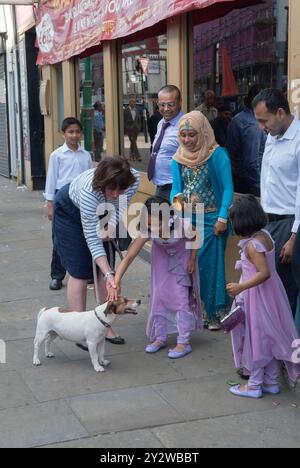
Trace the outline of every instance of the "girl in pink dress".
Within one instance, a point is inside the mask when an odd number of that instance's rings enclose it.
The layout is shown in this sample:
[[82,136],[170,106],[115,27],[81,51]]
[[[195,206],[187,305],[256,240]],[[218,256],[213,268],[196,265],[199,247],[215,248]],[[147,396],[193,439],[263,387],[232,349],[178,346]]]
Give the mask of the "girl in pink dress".
[[236,303],[240,303],[244,309],[246,317],[245,324],[238,325],[232,332],[232,338],[235,363],[238,368],[243,367],[250,376],[248,385],[243,386],[239,385],[231,388],[231,393],[237,396],[251,398],[261,398],[265,394],[280,394],[280,388],[278,384],[279,370],[279,361],[283,362],[292,381],[296,382],[300,372],[299,362],[295,358],[295,347],[298,336],[285,290],[276,270],[274,242],[268,232],[264,229],[267,224],[267,217],[262,208],[254,196],[246,194],[236,201],[230,211],[230,215],[235,233],[243,238],[239,244],[241,256],[241,261],[237,263],[237,268],[242,270],[241,280],[239,284],[232,283],[228,285],[227,289],[230,295],[236,298]]

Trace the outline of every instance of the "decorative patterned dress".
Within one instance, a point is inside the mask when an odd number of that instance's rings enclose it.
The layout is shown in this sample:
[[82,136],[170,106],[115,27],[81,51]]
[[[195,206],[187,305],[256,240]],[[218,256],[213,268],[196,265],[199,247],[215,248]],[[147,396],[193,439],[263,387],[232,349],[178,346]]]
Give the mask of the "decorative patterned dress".
[[[211,322],[216,319],[220,319],[227,311],[230,304],[230,299],[226,291],[225,262],[225,253],[228,234],[227,232],[218,237],[214,235],[214,228],[219,216],[219,210],[209,172],[209,167],[208,162],[198,167],[195,171],[182,165],[181,170],[183,185],[183,198],[185,202],[192,203],[194,208],[199,204],[204,204],[204,243],[199,252],[199,264],[201,291],[201,297],[205,305],[205,309],[207,322]],[[192,220],[196,220],[195,216]]]
[[[226,290],[225,263],[225,253],[229,231],[229,229],[221,235],[215,236],[214,227],[219,218],[228,220],[228,212],[233,200],[234,194],[230,159],[227,152],[224,148],[218,147],[207,162],[194,169],[188,167],[173,160],[172,167],[173,185],[171,195],[171,204],[176,195],[183,194],[183,199],[193,204],[195,209],[197,203],[204,203],[204,229],[199,228],[201,234],[203,231],[204,242],[198,256],[201,290],[201,297],[205,307],[207,322],[213,323],[226,313],[231,302]],[[193,222],[198,230],[197,221],[198,217],[194,214]]]

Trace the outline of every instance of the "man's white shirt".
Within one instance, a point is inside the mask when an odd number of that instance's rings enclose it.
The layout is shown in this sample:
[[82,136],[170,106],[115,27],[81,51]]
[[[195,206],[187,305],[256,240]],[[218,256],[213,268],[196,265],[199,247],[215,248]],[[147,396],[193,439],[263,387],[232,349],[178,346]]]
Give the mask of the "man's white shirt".
[[295,222],[292,229],[294,233],[298,232],[300,224],[300,122],[295,118],[286,133],[280,138],[269,135],[267,140],[262,164],[261,183],[261,202],[265,212],[278,215],[291,215],[295,216]]

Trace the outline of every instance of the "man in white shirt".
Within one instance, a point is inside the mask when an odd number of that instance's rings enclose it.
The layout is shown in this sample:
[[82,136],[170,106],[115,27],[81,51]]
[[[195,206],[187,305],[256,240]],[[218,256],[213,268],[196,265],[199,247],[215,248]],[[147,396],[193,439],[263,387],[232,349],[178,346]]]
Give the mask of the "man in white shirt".
[[[80,143],[82,135],[82,125],[76,118],[68,118],[63,121],[61,129],[65,140],[64,145],[52,153],[50,157],[47,174],[46,185],[44,196],[47,201],[48,219],[52,222],[53,214],[53,204],[56,192],[73,181],[77,176],[93,167],[93,165],[90,153],[81,148]],[[66,274],[66,271],[62,264],[59,256],[55,248],[54,234],[52,235],[53,241],[53,247],[51,267],[51,275],[50,290],[60,290],[62,287],[62,282]]]
[[291,114],[289,104],[285,96],[281,91],[274,89],[265,89],[252,101],[255,115],[261,126],[269,133],[262,162],[261,187],[261,202],[265,211],[269,216],[269,222],[268,229],[276,243],[276,252],[277,270],[285,286],[293,312],[296,313],[297,296],[298,292],[296,283],[292,273],[291,263],[296,237],[300,224],[300,122]]

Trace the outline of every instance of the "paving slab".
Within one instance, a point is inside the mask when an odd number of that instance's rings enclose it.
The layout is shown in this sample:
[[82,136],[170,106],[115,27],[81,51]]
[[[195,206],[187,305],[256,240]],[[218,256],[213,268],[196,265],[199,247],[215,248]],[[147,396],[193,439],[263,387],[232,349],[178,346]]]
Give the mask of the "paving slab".
[[89,434],[65,402],[61,401],[56,401],[40,405],[28,406],[0,411],[0,448],[26,448],[61,442],[89,436]]
[[198,419],[205,419],[231,415],[241,413],[261,411],[267,410],[273,407],[274,402],[286,406],[293,403],[300,404],[299,393],[285,390],[280,396],[267,396],[260,400],[245,399],[236,397],[230,394],[229,387],[226,383],[229,374],[220,375],[211,377],[204,377],[199,379],[177,382],[176,384],[168,383],[153,386],[154,389],[180,413],[185,420]]
[[[32,362],[33,360],[33,339],[20,340],[12,341],[8,341],[6,344],[6,364],[0,364],[0,373],[16,370],[18,371],[27,368],[31,369],[33,366]],[[51,349],[55,354],[55,361],[66,362],[68,359],[66,355],[57,347],[54,342]],[[44,362],[46,361],[44,347],[43,345],[40,350],[40,357]]]
[[3,339],[5,341],[12,341],[26,339],[30,338],[34,338],[36,329],[36,320],[18,320],[20,321],[14,320],[16,321],[4,322],[0,322],[0,339]]
[[57,444],[47,446],[44,448],[101,448],[105,449],[118,448],[164,448],[162,444],[150,430],[131,430],[133,431],[128,431],[109,434],[105,434],[100,436],[83,439]]
[[[18,373],[13,371],[5,372],[6,373],[1,372],[0,383],[0,410],[10,408],[36,404],[37,402],[32,393]],[[0,413],[0,421],[1,419],[1,411]]]
[[180,375],[160,360],[149,356],[144,353],[129,353],[127,354],[114,356],[111,360],[111,364],[104,373],[96,373],[88,360],[70,361],[67,359],[63,362],[54,359],[42,360],[42,366],[35,368],[34,367],[21,370],[21,375],[39,402],[43,402],[72,396],[96,393],[104,391],[149,385],[161,382],[176,381],[182,379]]
[[87,395],[67,400],[74,412],[82,422],[90,434],[96,434],[114,432],[154,426],[167,423],[173,423],[181,420],[179,414],[162,398],[152,389],[146,387],[139,387],[116,391],[105,392],[95,395]]
[[299,448],[300,444],[300,435],[299,426],[300,410],[291,408],[274,408],[272,410],[266,411],[257,411],[250,414],[238,415],[173,425],[152,429],[152,431],[165,447],[172,448],[287,448]]

